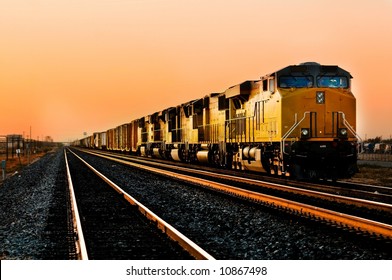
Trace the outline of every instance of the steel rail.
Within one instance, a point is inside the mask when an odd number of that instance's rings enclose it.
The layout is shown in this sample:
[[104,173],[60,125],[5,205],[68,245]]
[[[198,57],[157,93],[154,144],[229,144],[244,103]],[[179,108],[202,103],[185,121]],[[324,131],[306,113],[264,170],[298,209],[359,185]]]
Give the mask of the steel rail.
[[[255,186],[293,193],[321,199],[323,200],[350,205],[354,205],[358,207],[363,207],[369,209],[388,212],[392,212],[392,204],[390,204],[363,199],[327,193],[313,190],[305,189],[293,186],[283,185],[276,183],[261,181],[253,179],[224,174],[221,174],[207,171],[171,165],[171,169],[179,170],[198,175],[204,175],[217,178],[243,183],[251,184]],[[115,158],[121,158],[131,160],[137,162],[144,162],[143,160],[125,157],[113,156],[113,157],[101,152],[95,152],[83,150],[83,152],[89,153],[95,155],[99,155],[102,157],[108,157],[108,159]],[[147,164],[157,166],[168,166],[161,163],[149,161]]]
[[183,248],[193,256],[197,259],[204,260],[214,260],[215,258],[208,253],[187,237],[154,213],[141,203],[134,198],[128,194],[117,185],[101,173],[75,153],[72,150],[71,152],[78,158],[97,175],[102,179],[116,191],[120,194],[131,204],[137,207],[138,210],[148,219],[154,222],[158,228],[170,238],[175,241]]
[[[384,194],[388,196],[392,196],[392,189],[391,187],[376,185],[372,185],[363,183],[355,182],[350,182],[339,180],[337,182],[338,184],[343,186],[343,188],[352,187],[352,185],[355,185],[356,187],[360,187],[363,189],[356,189],[359,190],[369,193],[370,192],[374,192]],[[366,189],[368,188],[372,188],[372,190],[370,191]]]
[[136,163],[134,163],[124,160],[103,155],[96,155],[125,165],[142,169],[195,184],[201,185],[219,191],[228,193],[264,204],[289,210],[304,216],[309,216],[318,218],[361,231],[385,237],[385,238],[392,239],[392,225],[387,224],[330,210],[285,199],[252,191],[246,190],[236,187],[212,181],[178,173]]
[[66,153],[66,150],[64,150],[64,154],[65,158],[66,168],[68,184],[70,195],[71,205],[71,209],[73,221],[73,229],[75,236],[76,234],[76,239],[75,243],[77,251],[76,254],[77,254],[77,258],[81,260],[89,260],[82,228],[78,209],[74,190],[71,176],[69,167],[68,160]]

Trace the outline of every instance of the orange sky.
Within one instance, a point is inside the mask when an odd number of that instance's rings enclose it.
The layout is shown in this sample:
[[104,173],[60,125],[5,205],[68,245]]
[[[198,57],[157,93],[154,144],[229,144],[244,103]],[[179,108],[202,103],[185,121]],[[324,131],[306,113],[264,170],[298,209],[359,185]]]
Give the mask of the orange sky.
[[102,131],[148,114],[215,92],[220,92],[233,85],[248,79],[254,79],[289,65],[309,61],[341,66],[353,75],[353,91],[357,98],[357,116],[358,130],[363,139],[378,136],[389,138],[392,133],[392,114],[390,109],[392,98],[392,35],[392,0],[276,0],[272,1],[256,0],[0,0],[0,135],[14,133],[28,136],[31,127],[34,140],[49,135],[56,141],[65,141],[83,137],[83,132]]

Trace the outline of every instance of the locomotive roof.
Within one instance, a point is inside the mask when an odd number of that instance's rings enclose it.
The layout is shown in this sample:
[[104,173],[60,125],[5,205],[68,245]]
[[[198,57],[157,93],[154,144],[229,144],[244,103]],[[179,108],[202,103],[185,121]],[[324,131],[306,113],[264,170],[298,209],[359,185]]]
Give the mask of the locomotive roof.
[[263,78],[279,76],[283,76],[288,75],[286,76],[297,75],[311,75],[315,76],[322,75],[340,75],[349,77],[351,79],[353,78],[349,72],[340,67],[336,65],[322,65],[316,62],[306,62],[298,65],[293,65],[287,66],[277,71],[264,76]]
[[349,72],[343,69],[336,65],[322,65],[318,63],[314,62],[306,62],[298,65],[291,65],[265,76],[266,77],[273,76],[278,75],[276,76],[289,75],[311,75],[315,76],[322,75],[337,75],[348,76],[350,79],[353,78]]
[[247,80],[239,84],[234,85],[230,87],[220,94],[221,95],[226,95],[227,99],[228,98],[236,96],[245,95],[243,96],[249,95],[251,90],[255,87],[256,87],[255,83],[256,83],[260,80]]

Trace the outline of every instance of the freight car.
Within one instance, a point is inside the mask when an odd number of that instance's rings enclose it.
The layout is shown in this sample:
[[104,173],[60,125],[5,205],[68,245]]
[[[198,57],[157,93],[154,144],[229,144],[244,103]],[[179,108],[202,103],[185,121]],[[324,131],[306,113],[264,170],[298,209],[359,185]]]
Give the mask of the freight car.
[[105,133],[107,150],[136,153],[148,157],[157,157],[179,161],[214,165],[227,168],[256,171],[302,179],[330,178],[334,179],[352,176],[357,170],[357,143],[360,138],[356,132],[356,100],[351,91],[351,76],[349,72],[337,66],[309,62],[298,65],[292,65],[264,76],[259,80],[249,80],[231,87],[220,93],[213,93],[201,98],[173,107],[168,108],[109,130]]

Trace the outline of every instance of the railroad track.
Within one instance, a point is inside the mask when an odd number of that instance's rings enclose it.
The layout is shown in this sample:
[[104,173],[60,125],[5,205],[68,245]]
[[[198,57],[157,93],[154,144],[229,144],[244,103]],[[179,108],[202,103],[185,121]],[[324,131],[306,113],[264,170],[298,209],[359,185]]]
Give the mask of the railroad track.
[[[294,187],[332,194],[340,196],[354,197],[355,198],[374,201],[388,204],[392,204],[392,187],[378,186],[340,181],[333,183],[329,181],[311,182],[305,181],[289,180],[285,178],[282,178],[249,172],[244,172],[235,170],[219,169],[213,167],[192,165],[179,162],[170,162],[170,168],[178,167],[179,170],[183,169],[188,171],[193,169],[206,171],[206,173],[215,174],[214,176],[221,179],[238,177],[242,179],[249,179],[249,182],[253,181],[257,181],[270,182],[268,183]],[[153,159],[149,158],[147,161],[145,158],[126,155],[105,151],[94,150],[94,153],[105,155],[110,155],[113,157],[142,163],[153,166],[160,166],[163,168],[168,165],[168,160]],[[93,150],[84,150],[88,152]]]
[[65,154],[68,178],[71,197],[74,228],[77,235],[77,254],[79,259],[188,259],[214,259],[214,258],[173,227],[164,221],[135,199],[129,195],[86,162],[68,149]]
[[[173,167],[171,171],[167,170],[169,168],[167,163],[164,167],[162,163],[153,163],[149,162],[147,167],[140,159],[134,159],[130,162],[129,158],[122,158],[104,155],[100,151],[99,156],[127,165],[148,170],[154,172],[192,183],[240,197],[255,201],[262,204],[288,211],[297,215],[309,217],[313,219],[320,220],[353,230],[363,232],[371,235],[388,239],[392,239],[392,225],[389,221],[392,210],[392,205],[378,202],[341,196],[281,185],[228,175],[221,175],[216,173],[210,174],[205,171],[201,171],[177,166]],[[235,187],[225,183],[200,178],[204,176],[212,177],[233,182],[237,185],[239,184],[256,186],[262,188],[272,189],[290,193],[289,194],[310,197],[327,201],[329,203],[350,205],[360,209],[364,208],[371,212],[378,212],[377,217],[383,218],[385,213],[390,216],[387,218],[388,222],[382,222],[371,219],[322,208],[316,205],[311,205],[283,198],[261,193],[251,190]],[[89,153],[97,155],[99,154],[90,151]]]

